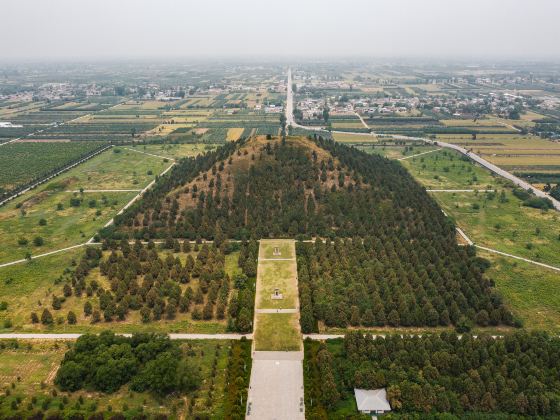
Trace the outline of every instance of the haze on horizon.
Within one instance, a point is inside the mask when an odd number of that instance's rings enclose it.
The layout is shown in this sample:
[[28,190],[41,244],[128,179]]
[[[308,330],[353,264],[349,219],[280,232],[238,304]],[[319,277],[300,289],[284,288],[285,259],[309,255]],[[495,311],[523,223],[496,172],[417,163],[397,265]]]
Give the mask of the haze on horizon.
[[532,59],[560,59],[557,26],[560,15],[560,2],[556,0],[421,0],[338,0],[286,0],[282,1],[254,0],[229,1],[225,0],[191,1],[169,0],[3,0],[1,6],[3,18],[0,27],[0,61],[45,60],[209,57],[213,58],[239,56],[246,57],[268,56],[272,57],[351,56],[370,57]]

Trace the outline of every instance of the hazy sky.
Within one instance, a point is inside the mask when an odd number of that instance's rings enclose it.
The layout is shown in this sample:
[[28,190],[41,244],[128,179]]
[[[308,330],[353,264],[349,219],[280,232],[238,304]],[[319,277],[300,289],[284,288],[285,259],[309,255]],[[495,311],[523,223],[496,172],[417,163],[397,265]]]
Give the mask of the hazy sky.
[[275,0],[0,0],[0,59],[27,59],[169,57],[242,55],[318,56],[353,55],[369,57],[415,57],[560,58],[559,28],[560,16],[560,0]]

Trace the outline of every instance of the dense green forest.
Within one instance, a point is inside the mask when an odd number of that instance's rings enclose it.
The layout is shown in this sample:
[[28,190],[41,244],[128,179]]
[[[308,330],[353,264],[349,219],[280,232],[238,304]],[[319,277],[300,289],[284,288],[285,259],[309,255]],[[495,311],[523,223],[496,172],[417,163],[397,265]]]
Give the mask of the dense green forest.
[[427,413],[453,413],[444,418],[485,418],[487,414],[503,415],[489,418],[517,418],[514,416],[560,416],[560,339],[541,332],[537,333],[518,332],[494,339],[486,334],[476,337],[445,332],[439,335],[374,337],[356,332],[346,334],[345,340],[327,343],[306,342],[306,414],[313,418],[332,418],[353,399],[353,388],[372,389],[386,387],[389,401],[394,413],[417,413],[432,419]]
[[177,238],[196,239],[233,238],[298,237],[341,237],[389,235],[393,234],[404,240],[420,237],[455,243],[453,225],[443,215],[435,202],[401,165],[380,156],[367,154],[356,149],[327,140],[290,137],[286,141],[255,139],[228,144],[203,156],[181,161],[171,173],[163,179],[135,205],[115,219],[115,226],[102,231],[102,236],[149,238],[164,238],[169,234]]
[[87,334],[79,337],[72,349],[67,352],[56,375],[55,382],[63,391],[75,391],[85,388],[110,393],[116,391],[125,384],[130,383],[130,389],[139,392],[147,391],[162,395],[174,392],[186,392],[195,390],[199,385],[201,378],[197,367],[181,354],[181,350],[176,342],[172,342],[167,335],[136,334],[131,337],[117,336],[108,330],[98,335]]
[[493,284],[483,274],[488,262],[474,256],[474,249],[422,237],[412,240],[404,240],[396,236],[384,234],[359,240],[342,240],[308,243],[298,242],[297,247],[301,311],[301,324],[303,333],[318,332],[318,320],[330,327],[362,326],[366,327],[383,326],[399,327],[426,326],[430,327],[454,325],[468,330],[471,321],[483,326],[514,323],[512,315],[504,306],[500,297],[492,288]]

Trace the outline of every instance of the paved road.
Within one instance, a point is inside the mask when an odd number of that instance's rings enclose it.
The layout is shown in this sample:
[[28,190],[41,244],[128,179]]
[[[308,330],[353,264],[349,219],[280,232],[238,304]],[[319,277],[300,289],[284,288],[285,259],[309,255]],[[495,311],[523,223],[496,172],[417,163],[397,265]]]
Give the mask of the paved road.
[[[325,340],[344,338],[345,335],[341,334],[304,334],[304,339],[308,338],[312,340],[324,341]],[[424,335],[422,334],[409,333],[411,334],[402,334],[399,336],[403,337],[407,336],[408,337],[414,336],[421,337]],[[387,334],[371,334],[374,339],[379,338],[385,338]],[[490,337],[494,339],[501,338],[505,337],[502,335],[491,335]],[[457,336],[460,339],[462,339],[462,333]],[[477,335],[472,335],[473,338],[477,338]],[[426,334],[432,334],[432,332],[426,332]],[[364,332],[364,335],[369,334],[366,332]],[[433,332],[439,334],[439,331]]]
[[[87,245],[87,243],[83,243],[81,244],[75,245],[68,247],[51,251],[41,254],[31,256],[31,259],[35,259],[51,255],[58,253],[63,252],[77,248]],[[27,259],[21,259],[19,260],[13,261],[5,263],[0,264],[0,268],[9,266],[22,263],[28,261]]]
[[496,190],[490,189],[474,190],[476,189],[428,189],[425,191],[430,192],[448,192],[452,193],[471,192],[496,192]]
[[265,420],[305,420],[303,372],[303,352],[253,352],[253,358],[247,406],[246,419]]
[[[334,130],[330,133],[340,133],[369,136],[388,137],[400,140],[419,141],[438,146],[455,150],[493,172],[509,180],[518,186],[526,190],[532,190],[535,195],[542,198],[547,198],[551,200],[555,209],[560,211],[560,202],[537,188],[510,173],[487,161],[481,157],[462,147],[452,144],[418,137],[414,137],[399,135],[389,135],[370,133],[353,133],[345,131],[338,131]],[[294,127],[306,129],[311,131],[328,132],[324,127],[303,126],[295,122],[293,115],[293,99],[291,69],[288,69],[288,75],[287,98],[286,114],[287,124]]]
[[485,247],[480,245],[474,244],[475,248],[479,248],[489,252],[498,254],[504,256],[510,257],[516,259],[536,265],[540,266],[560,272],[560,267],[557,267],[543,263],[528,259],[507,253],[503,252],[493,249]]
[[[305,420],[303,371],[303,351],[252,351],[252,366],[246,413],[246,419],[265,420]],[[266,328],[258,323],[259,314],[265,313],[269,314],[292,313],[299,317],[299,303],[296,292],[296,308],[280,309],[259,308],[262,285],[262,277],[263,261],[293,261],[294,270],[293,275],[294,284],[292,286],[298,292],[296,258],[264,258],[263,242],[276,246],[274,239],[261,242],[259,249],[259,257],[257,269],[257,276],[254,325],[255,333],[261,328]],[[295,255],[295,241],[290,241],[291,250],[290,255]],[[295,327],[300,336],[299,318]],[[287,240],[278,240],[278,246]],[[255,347],[255,340],[253,340],[253,350]],[[291,83],[291,75],[287,78]],[[299,348],[303,348],[302,341]]]
[[[15,339],[60,340],[75,340],[84,334],[78,333],[51,333],[4,333],[0,335],[0,339]],[[206,340],[210,339],[229,340],[239,340],[244,337],[248,339],[252,339],[252,334],[200,334],[178,333],[172,333],[168,336],[173,340]],[[123,333],[118,335],[129,337],[133,334]]]
[[138,189],[85,189],[83,190],[67,190],[64,192],[69,193],[94,193],[113,192],[139,192],[142,190]]
[[474,244],[473,242],[466,234],[462,229],[457,226],[456,225],[456,230],[462,238],[466,241],[468,245],[472,246]]
[[358,112],[354,112],[355,114],[360,120],[362,124],[365,128],[370,129],[370,128],[359,113]]
[[401,160],[406,160],[412,158],[430,153],[441,150],[441,148],[439,148],[437,149],[428,151],[412,155],[403,157],[398,159],[398,160],[403,161]]

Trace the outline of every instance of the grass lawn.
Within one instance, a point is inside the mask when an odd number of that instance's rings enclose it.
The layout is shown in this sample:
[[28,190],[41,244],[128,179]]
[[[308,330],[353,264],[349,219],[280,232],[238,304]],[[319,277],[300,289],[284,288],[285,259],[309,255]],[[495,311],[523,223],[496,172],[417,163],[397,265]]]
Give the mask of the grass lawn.
[[543,329],[556,333],[560,332],[560,277],[558,272],[516,260],[479,250],[479,255],[490,260],[492,265],[487,274],[491,278],[496,282],[496,286],[506,303],[517,317],[522,320],[526,329]]
[[552,210],[544,211],[523,206],[521,201],[512,194],[509,190],[505,190],[507,202],[501,203],[499,197],[489,200],[490,195],[483,193],[434,193],[434,195],[447,214],[451,216],[459,227],[477,244],[496,249],[505,252],[553,265],[560,266],[560,227],[558,223],[560,219],[558,212]]
[[[42,258],[11,266],[0,268],[0,300],[8,302],[8,309],[4,311],[0,311],[0,321],[9,318],[16,326],[20,319],[25,318],[26,322],[29,322],[29,313],[31,310],[31,305],[36,305],[38,301],[42,300],[54,287],[54,280],[60,276],[64,267],[70,266],[73,259],[78,261],[83,250],[78,248],[62,253],[52,255]],[[0,326],[3,329],[3,321]]]
[[[294,276],[295,270],[295,261],[260,261],[258,267],[258,281],[260,282],[259,299],[257,303],[257,307],[262,309],[267,308],[271,308],[275,309],[282,308],[296,308],[297,288]],[[283,299],[272,299],[271,296],[274,292],[275,288],[279,289],[283,296]]]
[[[7,262],[24,258],[27,252],[35,255],[85,242],[89,239],[101,228],[128,202],[138,193],[134,192],[88,193],[74,195],[63,190],[51,190],[47,187],[32,191],[13,201],[0,209],[0,241],[3,245],[0,249],[0,262]],[[82,200],[79,206],[75,207],[70,204],[72,197]],[[33,242],[36,237],[40,237],[44,240],[42,245],[36,246]],[[95,207],[90,206],[91,201],[95,199]],[[62,210],[57,210],[59,202],[62,206]],[[28,244],[18,242],[25,239]]]
[[163,159],[140,153],[121,147],[113,147],[112,149],[88,161],[74,169],[56,178],[56,182],[65,182],[66,189],[78,190],[79,188],[90,189],[142,189],[160,173],[164,171],[170,164]]
[[[87,416],[94,411],[106,411],[123,412],[127,418],[142,413],[149,415],[165,414],[173,418],[190,418],[193,414],[210,416],[223,419],[226,383],[226,374],[231,342],[226,340],[202,340],[181,342],[184,356],[193,359],[200,370],[202,381],[200,389],[193,394],[184,396],[172,395],[160,398],[148,393],[131,392],[125,384],[117,393],[109,394],[84,390],[72,393],[54,392],[56,388],[53,383],[56,371],[67,349],[72,344],[68,342],[19,342],[18,348],[0,350],[2,361],[0,365],[0,387],[5,388],[14,384],[10,396],[0,399],[0,418],[14,413],[10,405],[17,398],[21,399],[19,408],[25,410],[30,403],[33,411],[39,410],[45,403],[47,414],[63,407],[81,411]],[[32,397],[36,397],[36,402],[32,404]],[[81,396],[83,403],[79,403]],[[215,374],[213,367],[216,364]]]
[[296,351],[300,350],[301,340],[301,336],[299,332],[297,314],[286,313],[276,314],[262,314],[256,314],[257,321],[256,324],[256,332],[254,333],[255,347],[255,351]]
[[469,159],[461,155],[457,152],[446,150],[441,150],[436,152],[426,154],[401,161],[401,162],[421,184],[430,189],[487,189],[488,186],[495,188],[498,183],[503,181],[499,178],[495,177],[487,170],[475,164]]
[[[261,240],[260,243],[259,254],[259,258],[264,258],[269,259],[274,258],[281,259],[290,258],[294,258],[295,256],[294,242],[291,240],[283,240]],[[280,255],[276,256],[274,254],[274,250],[276,247],[280,250]]]
[[[259,257],[257,277],[258,288],[257,293],[256,307],[264,309],[293,308],[297,308],[297,273],[295,257],[295,244],[293,240],[260,240]],[[276,300],[271,298],[275,288],[279,289],[284,298]],[[274,250],[277,246],[281,254],[274,257]],[[276,258],[280,261],[271,261]],[[292,260],[282,260],[288,258]]]
[[[122,148],[112,148],[121,152],[107,151],[12,201],[0,209],[0,242],[4,244],[0,249],[0,263],[24,258],[27,252],[39,254],[85,242],[101,228],[127,203],[135,196],[138,192],[97,192],[71,193],[82,188],[87,190],[122,189],[140,190],[171,164],[162,159]],[[70,206],[70,200],[74,197],[82,200],[81,206],[76,207]],[[34,246],[31,241],[38,236],[43,239],[44,245]],[[19,245],[19,239],[27,240],[28,244]],[[95,200],[95,207],[90,207],[90,200]],[[47,222],[43,225],[39,225],[42,218]],[[59,204],[64,208],[57,210]]]

